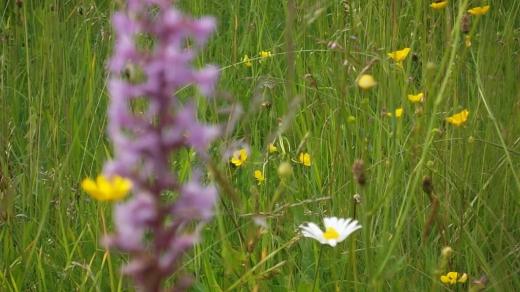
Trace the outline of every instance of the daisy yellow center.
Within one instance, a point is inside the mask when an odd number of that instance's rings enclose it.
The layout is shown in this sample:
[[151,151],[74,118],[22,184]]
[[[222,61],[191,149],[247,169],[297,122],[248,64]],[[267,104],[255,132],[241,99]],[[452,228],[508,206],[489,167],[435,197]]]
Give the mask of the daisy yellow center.
[[324,234],[323,235],[325,239],[330,240],[337,240],[339,237],[339,233],[332,227],[327,227],[327,228]]

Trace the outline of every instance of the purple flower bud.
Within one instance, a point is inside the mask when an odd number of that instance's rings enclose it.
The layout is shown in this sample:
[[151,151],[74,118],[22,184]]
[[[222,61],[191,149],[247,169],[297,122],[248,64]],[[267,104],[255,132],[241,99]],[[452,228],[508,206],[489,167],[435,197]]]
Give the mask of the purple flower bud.
[[217,190],[214,186],[204,187],[196,180],[192,180],[181,187],[180,195],[181,194],[179,198],[172,208],[172,213],[175,218],[188,221],[195,220],[208,220],[212,218],[214,214],[214,208],[217,198]]
[[209,36],[212,34],[215,29],[216,25],[216,22],[214,18],[210,17],[204,17],[199,20],[200,21],[194,22],[192,24],[192,32],[199,45],[204,45]]
[[156,203],[151,195],[144,194],[140,194],[129,201],[115,206],[115,221],[117,229],[117,236],[114,242],[119,248],[130,251],[135,250],[141,250],[143,247],[142,242],[142,238],[147,227],[151,223],[156,219],[157,215]]
[[185,235],[180,235],[173,238],[172,239],[169,244],[169,248],[167,252],[161,255],[158,262],[159,267],[163,270],[167,270],[171,268],[171,266],[175,264],[176,260],[184,253],[188,251],[194,244],[198,242],[198,238],[197,234],[183,234]]
[[214,89],[216,81],[218,77],[219,72],[217,67],[213,66],[207,66],[207,67],[201,70],[196,74],[195,79],[202,94],[206,96],[209,96],[213,94]]
[[191,104],[187,104],[181,113],[179,113],[176,118],[176,124],[182,127],[187,145],[192,147],[200,153],[204,153],[207,149],[209,145],[220,133],[219,127],[213,126],[207,126],[200,124],[197,120],[196,116],[195,107]]

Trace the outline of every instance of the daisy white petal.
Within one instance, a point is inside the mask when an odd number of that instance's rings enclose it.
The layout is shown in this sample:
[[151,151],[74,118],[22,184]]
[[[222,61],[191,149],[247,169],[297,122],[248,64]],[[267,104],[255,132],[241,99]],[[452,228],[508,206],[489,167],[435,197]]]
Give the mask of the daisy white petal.
[[306,225],[303,224],[298,227],[302,230],[302,235],[305,237],[309,237],[317,240],[321,242],[322,243],[324,243],[323,233],[316,224],[311,222]]
[[326,217],[322,220],[324,220],[324,224],[325,228],[330,227],[331,227],[335,226],[338,220],[336,217]]
[[355,231],[361,228],[361,225],[359,225],[357,220],[353,220],[355,221],[350,222],[342,231],[341,235],[339,239],[341,241],[343,240]]
[[349,218],[343,219],[343,218],[339,220],[339,224],[338,227],[342,229],[348,228],[347,227],[352,220],[353,219]]

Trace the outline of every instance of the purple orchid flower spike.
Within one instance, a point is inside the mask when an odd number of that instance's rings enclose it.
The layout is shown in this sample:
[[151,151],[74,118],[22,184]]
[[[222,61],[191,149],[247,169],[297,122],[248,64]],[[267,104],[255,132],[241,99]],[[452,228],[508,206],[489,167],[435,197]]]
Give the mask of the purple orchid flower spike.
[[[215,20],[209,16],[198,20],[189,18],[176,9],[166,0],[128,0],[125,9],[114,14],[112,20],[116,36],[113,55],[108,64],[110,74],[109,87],[110,99],[108,132],[114,146],[114,159],[106,163],[104,173],[109,176],[117,175],[130,179],[133,185],[133,197],[115,207],[115,233],[105,238],[105,245],[129,253],[130,261],[122,270],[134,279],[138,289],[142,291],[162,291],[164,281],[180,268],[182,256],[200,240],[200,230],[213,216],[218,194],[214,185],[203,184],[201,175],[197,172],[192,175],[192,179],[184,184],[177,181],[168,161],[172,154],[182,149],[194,149],[202,160],[210,156],[207,152],[211,142],[220,135],[220,127],[204,124],[197,120],[197,110],[192,101],[184,104],[175,96],[175,91],[192,84],[207,98],[213,94],[218,76],[218,68],[212,65],[197,70],[191,63],[215,29]],[[130,80],[122,73],[130,67],[135,68],[145,76],[141,81]],[[166,191],[179,194],[177,201],[167,202],[159,197]],[[179,278],[173,290],[186,289],[189,282],[186,278]],[[132,105],[137,99],[147,105],[140,111],[136,111]],[[148,47],[138,46],[144,36],[152,44]]]

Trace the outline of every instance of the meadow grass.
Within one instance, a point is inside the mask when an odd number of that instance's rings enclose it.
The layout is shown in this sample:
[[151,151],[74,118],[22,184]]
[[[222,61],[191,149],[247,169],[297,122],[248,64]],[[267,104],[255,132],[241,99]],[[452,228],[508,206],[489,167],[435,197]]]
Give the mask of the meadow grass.
[[[520,87],[520,2],[512,0],[492,0],[490,13],[470,20],[471,47],[466,47],[460,24],[465,10],[486,1],[452,1],[445,10],[432,10],[427,1],[368,0],[334,1],[224,0],[218,1],[194,0],[178,2],[182,9],[195,15],[215,15],[220,26],[199,61],[222,66],[219,88],[221,96],[232,96],[245,110],[231,137],[217,142],[213,151],[222,191],[216,219],[205,228],[203,240],[186,259],[186,268],[197,277],[193,291],[310,291],[314,285],[322,291],[416,291],[467,290],[473,280],[487,277],[487,291],[515,291],[520,289]],[[112,229],[111,204],[95,202],[78,187],[84,177],[98,174],[112,150],[106,136],[107,78],[105,66],[113,41],[109,17],[119,4],[110,1],[4,0],[0,6],[0,291],[124,291],[133,289],[130,281],[118,273],[126,256],[102,248],[100,238]],[[320,222],[324,216],[354,217],[354,211],[363,228],[333,249],[298,235],[297,225],[307,221]],[[219,150],[234,140],[244,140],[252,149],[244,167],[232,168]],[[470,277],[468,283],[449,287],[441,283],[438,276],[450,271],[466,272]],[[173,163],[183,180],[195,162],[191,153],[181,153]],[[215,104],[198,99],[200,117],[205,120],[220,121]],[[437,215],[428,223],[435,204],[421,188],[424,176],[431,176],[438,203]],[[355,81],[361,73],[372,74],[379,84],[366,92],[358,88]],[[356,159],[364,160],[366,185],[356,184],[351,169]],[[464,109],[470,112],[468,121],[459,128],[445,122],[445,118]],[[387,53],[406,47],[413,50],[401,67],[387,57]],[[280,178],[276,171],[282,161],[291,161],[294,175]],[[423,91],[427,98],[417,106],[407,101],[407,94]],[[309,152],[313,162],[309,168],[297,162],[299,152]],[[253,222],[256,214],[264,214],[268,228],[264,230]],[[252,174],[262,168],[266,181],[258,186]],[[267,144],[274,140],[279,153],[267,156]],[[258,55],[261,50],[272,51],[272,58],[258,60]],[[448,245],[455,251],[447,260],[440,251]],[[246,67],[241,60],[245,54],[253,58],[253,67]],[[405,110],[402,118],[387,115],[401,106]],[[362,197],[359,205],[353,199],[355,193]]]

